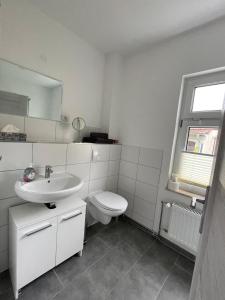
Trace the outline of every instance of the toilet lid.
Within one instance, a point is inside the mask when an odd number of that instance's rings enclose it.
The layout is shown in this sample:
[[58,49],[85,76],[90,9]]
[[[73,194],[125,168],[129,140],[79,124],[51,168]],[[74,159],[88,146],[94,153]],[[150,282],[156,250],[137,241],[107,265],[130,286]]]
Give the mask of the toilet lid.
[[93,197],[97,205],[99,205],[108,210],[119,211],[123,210],[127,208],[127,200],[120,196],[120,195],[110,192],[103,192],[98,194]]

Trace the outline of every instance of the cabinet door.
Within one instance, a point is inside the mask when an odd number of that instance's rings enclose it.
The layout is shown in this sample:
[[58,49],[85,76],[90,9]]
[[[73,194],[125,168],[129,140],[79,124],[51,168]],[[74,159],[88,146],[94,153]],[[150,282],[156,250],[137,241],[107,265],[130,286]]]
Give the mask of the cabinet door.
[[17,255],[18,263],[18,287],[20,288],[24,286],[46,272],[51,269],[55,266],[56,244],[57,218],[53,218],[25,228],[19,230],[18,235],[18,257]]
[[62,262],[83,249],[84,232],[85,222],[85,207],[75,210],[58,217],[58,224],[57,241],[57,245],[56,266]]

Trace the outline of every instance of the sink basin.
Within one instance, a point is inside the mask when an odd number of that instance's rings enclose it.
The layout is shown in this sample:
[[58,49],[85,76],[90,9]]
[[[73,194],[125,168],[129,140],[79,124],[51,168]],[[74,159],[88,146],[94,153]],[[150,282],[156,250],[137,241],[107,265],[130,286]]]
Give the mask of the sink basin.
[[15,191],[18,196],[23,199],[30,202],[41,203],[49,203],[54,202],[57,200],[65,198],[75,193],[80,190],[83,185],[83,181],[76,176],[70,174],[64,173],[66,174],[62,174],[52,175],[51,178],[45,179],[47,178],[39,178],[34,181],[30,182],[17,181],[15,185]]

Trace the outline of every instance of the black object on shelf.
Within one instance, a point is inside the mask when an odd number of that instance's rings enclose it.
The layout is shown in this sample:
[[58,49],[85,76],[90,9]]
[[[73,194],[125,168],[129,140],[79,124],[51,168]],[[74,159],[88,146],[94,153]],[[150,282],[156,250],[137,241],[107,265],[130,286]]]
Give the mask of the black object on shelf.
[[108,138],[108,134],[106,133],[91,132],[89,137],[83,137],[83,142],[90,143],[107,144],[112,144],[116,143],[116,141],[112,139],[110,139]]
[[25,142],[26,140],[27,135],[23,133],[12,133],[4,132],[0,132],[0,142]]
[[108,133],[103,133],[95,132],[91,132],[90,135],[90,137],[95,138],[109,139],[108,138]]

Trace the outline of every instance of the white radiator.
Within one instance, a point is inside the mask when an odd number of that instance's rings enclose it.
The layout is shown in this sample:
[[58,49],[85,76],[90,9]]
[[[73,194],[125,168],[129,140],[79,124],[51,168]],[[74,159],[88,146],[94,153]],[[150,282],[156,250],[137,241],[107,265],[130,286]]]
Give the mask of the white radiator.
[[168,231],[168,234],[172,241],[173,241],[179,245],[180,244],[184,246],[192,252],[197,253],[198,248],[199,236],[200,238],[199,230],[201,218],[201,213],[193,209],[176,204],[173,204],[171,210],[171,214]]

